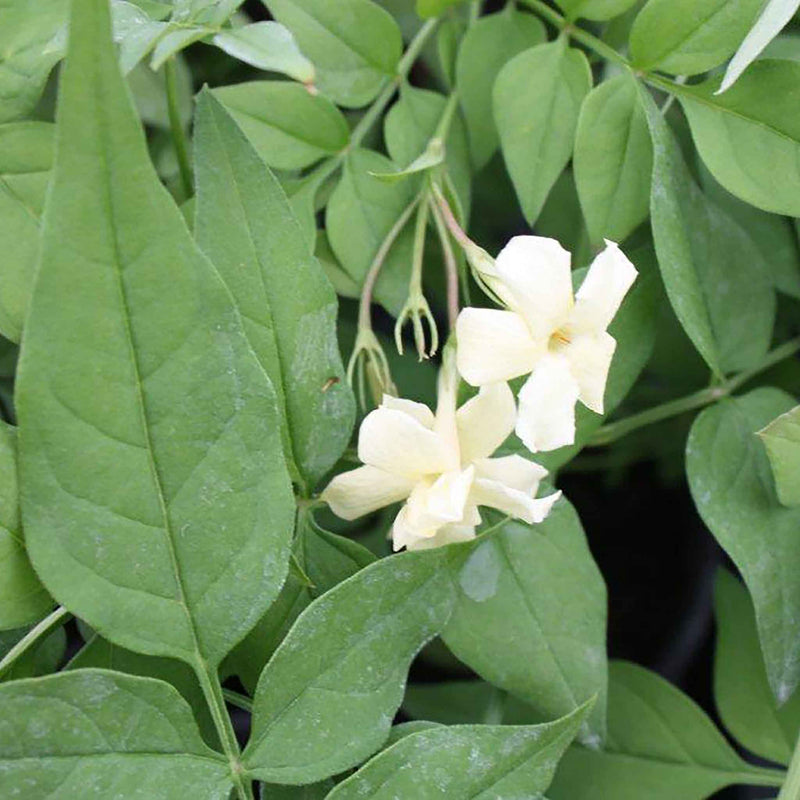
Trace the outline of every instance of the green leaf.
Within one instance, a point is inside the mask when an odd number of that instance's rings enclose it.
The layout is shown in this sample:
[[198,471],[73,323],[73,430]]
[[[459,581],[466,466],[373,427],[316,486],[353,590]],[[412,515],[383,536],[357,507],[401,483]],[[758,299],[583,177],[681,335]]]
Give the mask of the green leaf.
[[2,20],[0,27],[0,124],[28,115],[36,106],[48,77],[54,65],[62,58],[68,9],[68,0],[49,0],[45,4],[35,0],[4,0],[0,9]]
[[337,305],[335,293],[316,259],[307,251],[300,228],[280,187],[222,105],[204,90],[198,104],[195,133],[195,170],[197,178],[197,211],[195,233],[198,244],[216,266],[230,290],[241,313],[248,341],[276,390],[282,415],[287,461],[295,466],[307,491],[334,465],[348,443],[354,417],[354,400],[344,375],[335,332]]
[[25,317],[30,300],[39,248],[40,221],[53,159],[53,138],[54,126],[49,123],[28,121],[0,125],[0,252],[4,253],[0,266],[0,280],[2,284],[0,295],[0,333],[14,342],[19,342]]
[[693,498],[703,520],[717,540],[730,556],[743,576],[753,598],[770,686],[781,704],[788,699],[800,680],[800,585],[796,578],[800,565],[800,549],[796,546],[800,511],[783,507],[778,503],[767,457],[762,444],[755,434],[770,420],[794,406],[792,398],[777,389],[760,388],[742,397],[723,401],[703,412],[693,424],[686,448],[686,467]]
[[257,81],[216,88],[211,92],[228,109],[264,162],[275,168],[292,170],[306,167],[323,157],[336,154],[348,145],[349,130],[345,118],[331,102],[319,95],[313,95],[296,83],[281,81]]
[[262,21],[218,33],[212,39],[213,44],[235,58],[262,70],[279,72],[304,83],[312,83],[315,75],[313,64],[303,56],[290,32],[281,24],[271,21]]
[[375,757],[357,772],[339,784],[329,795],[330,800],[394,800],[401,797],[429,800],[437,798],[538,798],[549,787],[559,760],[574,737],[588,708],[584,707],[566,717],[546,724],[531,726],[466,726],[438,727],[408,735]]
[[452,610],[454,588],[448,572],[451,561],[463,554],[463,548],[453,547],[401,554],[380,560],[320,597],[304,611],[263,672],[255,695],[252,736],[244,755],[245,768],[257,779],[286,783],[308,783],[351,768],[380,747],[388,735],[393,715],[401,702],[409,664],[421,647],[441,630]]
[[[415,88],[406,83],[400,87],[400,97],[385,117],[384,135],[389,155],[394,162],[409,171],[420,155],[425,153],[430,140],[436,135],[437,127],[446,112],[447,99],[436,92]],[[465,129],[460,119],[456,115],[451,122],[448,135],[444,143],[447,172],[452,181],[465,216],[469,216],[471,193],[471,174],[469,153]]]
[[575,746],[569,749],[562,760],[549,794],[553,800],[703,800],[724,786],[747,781],[753,774],[761,778],[758,768],[752,768],[739,758],[703,711],[688,697],[656,674],[630,663],[613,662],[610,669],[608,717],[608,744],[604,751]]
[[714,177],[731,193],[751,204],[770,212],[792,216],[800,216],[800,112],[795,101],[800,94],[800,64],[791,60],[758,60],[734,86],[721,96],[714,93],[720,82],[718,76],[698,86],[682,89],[679,98],[688,118],[698,151]]
[[[162,14],[158,15],[158,20],[153,19],[149,8],[144,8],[140,3],[126,2],[126,0],[112,0],[111,6],[112,26],[114,41],[119,44],[119,58],[120,68],[124,75],[128,75],[155,46],[157,42],[169,29],[168,23],[160,21]],[[168,7],[163,16],[169,16],[172,8]]]
[[52,599],[39,581],[31,566],[26,552],[20,517],[17,476],[17,430],[0,420],[0,630],[17,628],[39,621],[53,606]]
[[467,31],[461,42],[456,63],[456,83],[467,129],[472,160],[477,170],[486,165],[499,145],[498,133],[492,114],[486,112],[491,109],[493,85],[502,67],[517,54],[546,40],[544,24],[536,16],[518,11],[513,3],[508,3],[503,11],[479,18]]
[[276,20],[284,25],[293,33],[302,53],[310,59],[316,68],[318,88],[334,102],[347,107],[360,107],[370,102],[394,73],[402,51],[402,38],[399,28],[390,14],[371,0],[337,0],[336,4],[325,0],[263,0]]
[[92,632],[85,644],[65,666],[64,671],[91,668],[100,668],[143,677],[158,679],[172,685],[190,706],[204,741],[213,748],[219,748],[219,738],[201,687],[193,670],[183,662],[173,659],[143,655],[117,646]]
[[499,134],[503,155],[526,219],[532,224],[538,216],[550,190],[572,155],[576,127],[582,100],[592,87],[592,77],[588,62],[582,51],[567,47],[565,38],[555,42],[530,48],[511,59],[501,70],[494,85],[493,96],[494,117]]
[[196,249],[177,207],[158,179],[148,157],[145,140],[117,66],[106,0],[74,0],[69,53],[62,77],[55,170],[45,214],[42,255],[18,371],[17,408],[20,421],[20,469],[26,541],[33,564],[48,590],[64,605],[111,641],[133,650],[214,666],[256,622],[277,594],[286,574],[294,507],[289,478],[282,458],[275,394],[251,352],[228,291],[209,262]]
[[189,708],[175,689],[160,681],[91,669],[0,685],[0,794],[5,797],[19,796],[31,800],[42,800],[55,796],[97,800],[113,797],[171,800],[180,795],[198,800],[227,800],[232,787],[226,760],[203,744]]
[[264,788],[262,795],[270,800],[324,800],[335,785],[331,779],[324,781],[302,786],[297,786],[273,784],[263,784]]
[[387,183],[395,183],[413,175],[425,172],[444,163],[445,159],[445,149],[440,139],[435,138],[430,140],[425,150],[406,167],[398,171],[383,173],[370,173],[375,177]]
[[167,60],[192,44],[206,38],[210,32],[206,27],[190,27],[173,30],[169,30],[164,35],[157,39],[150,63],[152,70],[158,70],[165,64]]
[[724,62],[736,49],[750,28],[763,4],[763,0],[650,0],[634,21],[630,36],[630,47],[633,64],[639,69],[650,70],[655,68],[671,74],[692,75],[704,72]]
[[648,216],[653,154],[646,118],[639,102],[635,83],[628,75],[620,75],[602,83],[587,95],[581,108],[575,142],[574,165],[576,183],[589,235],[594,244],[600,245],[605,237],[618,243],[627,238]]
[[651,215],[654,239],[663,281],[671,304],[685,331],[711,369],[717,373],[745,369],[759,362],[769,348],[775,312],[775,300],[771,277],[761,268],[759,254],[751,238],[720,208],[701,192],[690,173],[675,138],[646,89],[639,87],[654,147],[654,156],[651,195]]
[[772,421],[758,433],[765,446],[772,470],[778,499],[785,506],[800,506],[800,405],[791,410],[781,415]]
[[719,714],[726,728],[747,749],[763,758],[788,765],[800,730],[800,692],[795,692],[788,702],[779,708],[770,688],[759,641],[754,609],[746,588],[726,570],[720,570],[717,576],[715,590],[715,606],[717,637],[714,666],[714,694]]
[[636,4],[639,0],[556,0],[557,5],[565,12],[569,19],[583,18],[600,21],[607,20],[622,14]]
[[605,733],[605,698],[607,671],[605,644],[606,630],[606,594],[604,582],[592,558],[577,514],[569,503],[561,500],[543,523],[533,526],[511,520],[475,547],[457,577],[458,595],[454,612],[443,633],[443,639],[456,656],[487,681],[529,703],[543,719],[565,715],[596,695],[599,701],[587,716],[582,738],[599,743]]
[[[348,153],[344,162],[342,177],[331,196],[326,209],[326,230],[331,248],[343,268],[360,287],[377,252],[387,235],[414,197],[417,190],[413,181],[404,181],[388,184],[374,177],[371,173],[391,172],[398,166],[385,157],[371,150],[356,148]],[[397,315],[404,304],[407,296],[413,234],[409,225],[397,240],[383,266],[376,286],[375,297],[390,314]]]
[[755,23],[734,55],[727,68],[719,91],[723,92],[730,88],[744,71],[758,56],[781,30],[788,24],[800,6],[800,0],[768,0]]

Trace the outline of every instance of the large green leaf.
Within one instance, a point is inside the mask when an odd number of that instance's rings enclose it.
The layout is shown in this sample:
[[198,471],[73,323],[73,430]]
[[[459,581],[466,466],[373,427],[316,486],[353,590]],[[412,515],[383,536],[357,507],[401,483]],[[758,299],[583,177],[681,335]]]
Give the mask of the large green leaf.
[[499,138],[492,114],[486,112],[491,108],[493,87],[498,74],[507,61],[519,53],[546,40],[545,27],[537,17],[518,11],[513,3],[508,3],[503,11],[479,18],[466,32],[459,47],[456,64],[456,81],[460,102],[466,123],[472,160],[477,170],[486,165],[499,145]]
[[651,217],[656,250],[667,295],[683,328],[711,369],[718,373],[749,368],[762,359],[770,344],[775,311],[775,300],[771,276],[761,267],[759,253],[752,240],[733,219],[701,191],[691,175],[675,138],[646,89],[639,88],[654,147],[654,156],[651,195]]
[[549,786],[559,760],[573,739],[586,712],[585,707],[557,721],[533,726],[498,726],[490,725],[439,727],[412,733],[375,757],[357,772],[337,786],[329,795],[330,800],[394,800],[398,798],[429,800],[445,797],[455,800],[471,798],[539,798]]
[[317,260],[309,253],[283,190],[221,104],[208,92],[202,93],[196,116],[195,153],[197,196],[195,236],[201,250],[209,256],[229,288],[240,311],[249,343],[275,388],[282,411],[287,461],[295,466],[307,491],[333,466],[348,443],[354,417],[354,398],[345,377],[336,337],[337,297]]
[[649,196],[652,165],[652,148],[646,119],[638,99],[635,82],[627,75],[621,75],[602,83],[588,94],[583,103],[577,128],[574,158],[575,179],[590,239],[599,246],[605,238],[621,243],[649,214]]
[[704,72],[722,63],[733,53],[750,28],[763,4],[763,0],[650,0],[635,19],[630,36],[630,46],[633,62],[636,67],[647,70],[655,68],[673,74],[692,75]]
[[214,666],[253,625],[274,599],[286,574],[294,505],[281,447],[275,394],[249,348],[231,297],[215,270],[195,247],[177,207],[159,181],[148,158],[145,140],[116,64],[106,0],[74,0],[68,58],[61,81],[55,173],[45,213],[42,256],[20,360],[17,384],[23,521],[30,558],[46,586],[57,599],[111,641],[134,650]]
[[604,582],[592,558],[577,514],[569,503],[561,500],[543,523],[533,526],[514,521],[508,522],[474,549],[457,577],[458,595],[454,612],[443,633],[444,641],[455,655],[486,680],[526,701],[545,719],[564,715],[596,695],[599,700],[588,716],[581,738],[599,743],[605,734],[606,650],[606,594]]
[[451,612],[455,593],[448,566],[464,552],[458,547],[407,553],[380,560],[314,601],[303,613],[264,670],[255,695],[252,736],[244,755],[245,768],[257,779],[285,783],[308,783],[353,767],[382,745],[389,733],[393,715],[401,702],[409,664],[422,645],[440,632]]
[[721,788],[734,783],[763,782],[762,774],[741,760],[702,710],[689,698],[657,675],[630,663],[616,662],[611,664],[608,713],[608,737],[606,750],[594,750],[579,746],[571,747],[562,760],[549,794],[552,800],[688,800],[703,800]]
[[402,38],[399,28],[390,14],[371,0],[338,0],[334,3],[324,0],[263,0],[276,20],[284,24],[294,35],[301,50],[316,66],[316,83],[320,90],[338,104],[349,107],[358,107],[366,104],[376,95],[388,78],[393,75],[402,51]]
[[327,155],[333,155],[346,147],[349,134],[347,123],[343,116],[332,103],[320,95],[312,95],[300,84],[284,81],[258,81],[225,86],[213,90],[213,95],[225,105],[263,160],[272,167],[283,169],[300,169]]
[[196,675],[189,666],[179,660],[140,654],[115,645],[95,633],[90,633],[86,642],[64,668],[65,671],[89,668],[100,668],[142,677],[159,679],[173,686],[190,706],[204,741],[211,747],[219,748],[219,738],[202,689]]
[[4,630],[17,628],[35,622],[46,614],[54,603],[39,581],[30,564],[26,551],[20,519],[17,474],[17,442],[16,429],[0,421],[0,629]]
[[720,83],[718,76],[700,85],[681,90],[680,101],[687,114],[698,151],[714,176],[727,190],[751,204],[768,211],[791,216],[800,217],[800,62],[767,59],[756,62],[733,87],[721,95],[715,95]]
[[795,692],[790,700],[779,707],[770,688],[759,641],[754,608],[746,589],[738,580],[725,570],[720,570],[716,580],[715,603],[717,638],[714,666],[714,694],[720,717],[728,731],[743,745],[755,754],[775,762],[789,764],[800,730],[800,692]]
[[[414,180],[386,183],[370,174],[393,172],[397,167],[389,159],[371,150],[358,148],[348,153],[344,165],[342,177],[332,194],[326,209],[326,230],[331,248],[346,272],[360,287],[380,246],[414,196],[416,189]],[[399,236],[383,265],[375,292],[376,299],[392,314],[398,314],[406,301],[411,260],[412,226],[406,225],[404,233]]]
[[29,121],[0,125],[0,252],[3,256],[0,260],[0,334],[18,343],[30,300],[39,248],[40,219],[53,160],[53,124]]
[[41,678],[17,681],[0,686],[0,796],[41,800],[56,797],[104,800],[115,796],[129,800],[173,800],[178,796],[201,800],[227,800],[232,787],[227,760],[204,745],[188,706],[177,691],[162,681],[129,676],[105,670],[88,669]]
[[768,422],[794,405],[792,397],[776,389],[760,388],[742,397],[726,400],[704,411],[694,423],[687,443],[686,464],[692,496],[705,523],[742,573],[754,601],[759,632],[771,688],[781,703],[788,699],[800,680],[800,583],[796,580],[800,567],[800,550],[797,546],[797,532],[800,527],[800,510],[781,507],[776,496],[769,464],[763,445],[755,434]]
[[[416,88],[406,83],[401,86],[399,100],[391,108],[385,119],[384,135],[389,156],[399,166],[405,168],[423,153],[429,141],[435,134],[437,127],[445,112],[447,102],[444,96],[432,91]],[[458,196],[465,218],[469,217],[471,190],[471,177],[470,160],[465,128],[457,112],[451,121],[448,135],[445,141],[445,164]]]
[[53,66],[62,58],[68,9],[68,0],[49,0],[45,3],[35,0],[0,0],[0,106],[0,123],[19,118],[31,112],[38,101],[47,78]]
[[778,498],[786,506],[800,506],[800,406],[796,407],[773,420],[759,433],[769,457]]
[[494,117],[499,134],[503,155],[526,219],[532,224],[538,216],[550,190],[572,155],[576,127],[582,101],[591,88],[592,78],[588,62],[583,52],[566,46],[566,39],[562,37],[555,42],[530,48],[511,59],[501,70],[494,85],[493,96]]

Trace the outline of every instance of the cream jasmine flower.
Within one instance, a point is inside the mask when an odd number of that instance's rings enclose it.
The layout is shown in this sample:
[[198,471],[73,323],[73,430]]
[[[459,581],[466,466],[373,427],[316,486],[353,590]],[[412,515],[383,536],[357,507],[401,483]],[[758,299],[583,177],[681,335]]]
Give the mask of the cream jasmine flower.
[[468,383],[481,387],[531,374],[519,393],[519,412],[515,432],[533,453],[575,443],[575,405],[578,400],[594,411],[602,415],[605,384],[617,341],[606,331],[638,272],[614,242],[606,241],[606,248],[595,258],[577,294],[573,297],[569,252],[553,239],[531,236],[513,237],[493,262],[482,267],[480,277],[508,310],[465,308],[457,320],[458,370]]
[[548,473],[544,468],[518,455],[490,458],[515,427],[516,411],[513,395],[506,383],[487,383],[478,394],[456,410],[458,376],[451,348],[447,349],[439,379],[436,415],[424,404],[385,395],[380,406],[365,418],[359,431],[358,456],[365,465],[335,477],[321,495],[337,516],[351,520],[400,500],[406,500],[394,522],[392,530],[393,548],[424,549],[473,538],[481,518],[477,507],[488,506],[531,523],[543,521],[561,492],[536,500],[540,480]]

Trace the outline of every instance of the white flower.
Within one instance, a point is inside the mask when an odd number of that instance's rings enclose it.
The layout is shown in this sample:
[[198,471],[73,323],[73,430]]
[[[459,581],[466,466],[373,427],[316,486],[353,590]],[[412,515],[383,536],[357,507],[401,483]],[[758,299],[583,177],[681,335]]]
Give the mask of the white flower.
[[476,526],[482,521],[477,506],[488,506],[531,523],[543,521],[561,492],[535,499],[540,480],[548,473],[544,468],[518,455],[490,458],[515,427],[516,411],[513,395],[506,383],[493,383],[483,386],[478,394],[456,411],[458,377],[452,352],[448,348],[439,378],[437,410],[435,416],[426,405],[385,395],[382,404],[364,419],[359,432],[358,456],[365,465],[335,477],[321,495],[337,516],[350,520],[400,500],[406,500],[394,522],[392,534],[394,548],[423,549],[474,538]]
[[573,299],[569,253],[551,238],[520,236],[512,238],[494,262],[481,276],[489,288],[509,310],[464,308],[457,320],[458,369],[467,382],[478,387],[531,373],[519,394],[519,414],[515,431],[531,451],[551,450],[575,442],[575,404],[577,400],[602,415],[606,379],[617,341],[606,331],[638,272],[614,242],[606,241],[606,248],[595,258],[577,294]]

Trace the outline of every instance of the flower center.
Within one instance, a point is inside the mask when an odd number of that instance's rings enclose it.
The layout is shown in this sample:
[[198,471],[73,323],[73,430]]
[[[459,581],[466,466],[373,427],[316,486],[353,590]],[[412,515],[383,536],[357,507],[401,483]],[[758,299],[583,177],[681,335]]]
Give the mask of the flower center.
[[548,349],[551,351],[556,351],[563,348],[571,343],[571,338],[569,332],[563,328],[559,328],[551,336],[548,345]]

